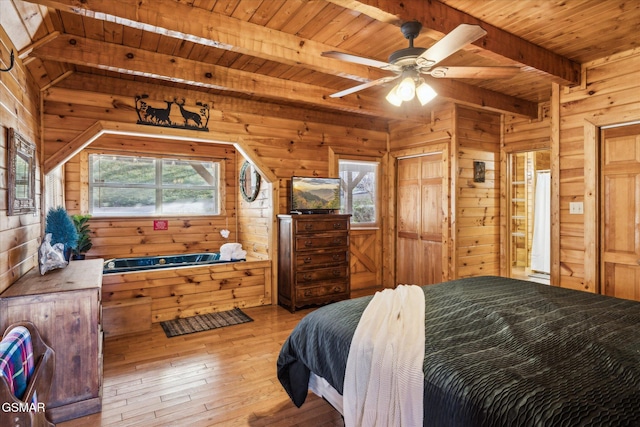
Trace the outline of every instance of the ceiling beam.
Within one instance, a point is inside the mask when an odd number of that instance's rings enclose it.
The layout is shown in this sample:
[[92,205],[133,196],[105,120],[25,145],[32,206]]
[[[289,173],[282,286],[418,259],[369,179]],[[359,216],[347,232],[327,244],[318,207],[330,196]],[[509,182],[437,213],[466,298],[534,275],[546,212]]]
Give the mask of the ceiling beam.
[[248,55],[293,66],[303,66],[327,74],[364,82],[389,75],[380,69],[322,57],[321,52],[335,50],[335,46],[328,45],[213,12],[172,0],[155,0],[151,2],[134,0],[30,0],[31,2],[79,15],[120,24],[145,31],[185,40],[199,44]]
[[[186,84],[197,87],[236,92],[274,99],[286,102],[296,101],[320,107],[379,117],[398,119],[409,119],[405,114],[397,114],[381,107],[381,100],[375,97],[362,95],[340,99],[330,98],[331,89],[228,68],[211,64],[119,45],[68,35],[60,35],[59,37],[33,49],[31,55],[44,60],[57,61],[133,75]],[[421,119],[421,111],[416,111],[413,120]]]
[[389,21],[389,15],[395,16],[403,22],[415,20],[421,22],[425,30],[433,30],[438,32],[442,35],[450,32],[459,25],[464,23],[480,25],[488,34],[473,44],[482,48],[479,55],[496,59],[508,59],[532,68],[547,76],[553,82],[567,86],[580,85],[581,71],[580,64],[532,43],[474,17],[435,0],[329,0],[333,3],[365,13],[374,18],[383,14]]
[[[360,93],[339,98],[329,98],[331,89],[228,68],[211,64],[105,42],[66,35],[61,36],[33,49],[32,55],[44,60],[60,61],[132,75],[148,77],[170,82],[178,82],[194,86],[243,93],[280,100],[284,102],[298,101],[320,107],[391,119],[424,120],[422,109],[413,109],[409,112],[392,110],[379,98]],[[451,81],[446,83],[437,82],[436,86],[445,88],[440,96],[456,101],[482,106],[495,110],[508,112],[529,117],[537,117],[537,104],[458,82]]]

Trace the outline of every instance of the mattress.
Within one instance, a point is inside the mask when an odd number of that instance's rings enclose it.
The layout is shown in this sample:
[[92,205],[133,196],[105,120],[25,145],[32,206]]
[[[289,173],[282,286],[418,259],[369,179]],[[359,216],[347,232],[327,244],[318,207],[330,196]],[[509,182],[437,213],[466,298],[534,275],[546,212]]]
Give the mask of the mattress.
[[[517,426],[640,425],[640,303],[501,277],[480,277],[453,281],[422,287],[425,297],[424,426]],[[277,362],[278,378],[295,405],[302,406],[308,392],[311,373],[323,379],[342,395],[345,368],[351,340],[360,316],[372,297],[364,297],[324,306],[304,317],[284,343]]]

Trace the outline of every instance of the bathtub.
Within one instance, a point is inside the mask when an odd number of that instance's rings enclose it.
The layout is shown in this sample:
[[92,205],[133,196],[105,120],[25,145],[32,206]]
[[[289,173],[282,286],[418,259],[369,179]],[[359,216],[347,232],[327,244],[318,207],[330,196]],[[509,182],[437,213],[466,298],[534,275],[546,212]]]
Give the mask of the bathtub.
[[220,260],[220,254],[217,252],[212,253],[208,252],[204,253],[182,254],[144,257],[126,258],[116,258],[105,260],[103,266],[103,274],[117,273],[121,273],[168,268],[187,266],[193,266],[244,261],[244,259],[227,261],[228,260]]

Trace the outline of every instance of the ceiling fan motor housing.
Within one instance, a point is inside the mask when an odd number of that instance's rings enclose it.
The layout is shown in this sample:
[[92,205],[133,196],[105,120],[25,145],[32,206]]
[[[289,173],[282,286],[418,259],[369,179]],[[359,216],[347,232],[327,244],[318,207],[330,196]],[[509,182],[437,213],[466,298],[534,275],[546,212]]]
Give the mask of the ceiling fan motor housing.
[[395,65],[402,67],[415,65],[415,59],[423,53],[427,49],[425,48],[413,47],[413,41],[420,33],[422,25],[419,21],[411,21],[402,23],[401,30],[405,38],[409,40],[409,48],[401,49],[392,53],[389,57],[388,62]]

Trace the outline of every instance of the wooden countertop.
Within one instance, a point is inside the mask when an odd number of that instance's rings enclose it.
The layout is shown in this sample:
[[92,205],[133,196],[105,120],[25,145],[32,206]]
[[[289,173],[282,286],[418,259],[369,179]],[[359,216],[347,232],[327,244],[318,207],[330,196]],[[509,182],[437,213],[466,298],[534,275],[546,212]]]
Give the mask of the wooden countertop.
[[39,266],[35,267],[14,283],[10,287],[0,294],[0,298],[69,291],[101,287],[102,283],[103,259],[92,259],[86,260],[70,261],[67,267],[50,271],[44,275],[40,275]]

